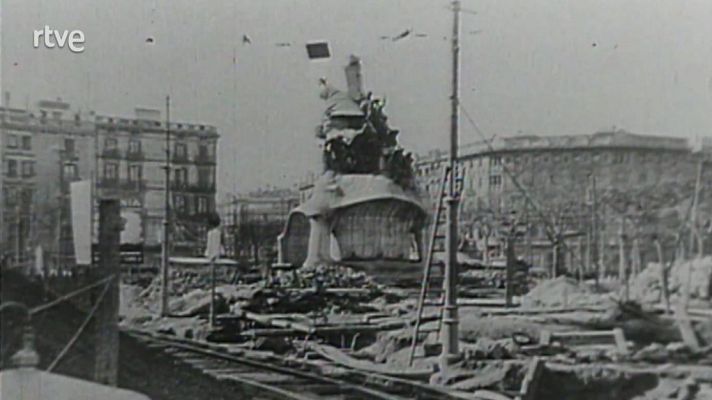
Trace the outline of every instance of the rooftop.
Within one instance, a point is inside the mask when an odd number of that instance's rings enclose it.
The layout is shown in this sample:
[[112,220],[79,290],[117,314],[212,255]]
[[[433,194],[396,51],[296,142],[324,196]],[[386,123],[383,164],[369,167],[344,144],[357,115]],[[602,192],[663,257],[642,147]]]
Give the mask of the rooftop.
[[[691,151],[693,140],[684,138],[665,136],[645,135],[632,133],[623,130],[607,131],[584,135],[539,136],[535,135],[495,137],[489,142],[481,141],[460,145],[460,156],[464,157],[497,152],[522,151],[545,149],[549,150],[558,149],[612,148],[664,149],[668,150],[685,151]],[[445,150],[436,149],[418,158],[420,162],[444,159],[448,154]]]

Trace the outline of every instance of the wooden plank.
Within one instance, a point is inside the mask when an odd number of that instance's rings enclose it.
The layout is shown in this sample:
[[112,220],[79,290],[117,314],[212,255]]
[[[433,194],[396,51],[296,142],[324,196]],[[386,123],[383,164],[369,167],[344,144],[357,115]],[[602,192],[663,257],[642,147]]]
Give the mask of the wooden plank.
[[623,332],[622,328],[614,328],[613,333],[617,349],[619,353],[624,355],[628,353],[628,345]]
[[[612,330],[578,331],[556,332],[541,330],[539,343],[542,345],[551,345],[554,341],[558,341],[562,342],[562,345],[567,345],[567,341],[570,339],[584,339],[610,338],[612,342],[610,345],[615,346],[617,350],[620,354],[628,354],[628,349],[627,342],[621,328],[616,328]],[[573,347],[589,346],[591,344],[585,343],[568,344]]]
[[369,361],[352,358],[336,348],[331,346],[313,343],[309,343],[308,347],[323,357],[330,360],[334,363],[358,370],[376,373],[389,376],[393,376],[406,377],[414,379],[423,379],[428,377],[434,373],[434,368],[422,368],[418,369],[414,368],[400,369],[394,367],[381,364],[377,364]]
[[537,398],[536,395],[539,382],[544,370],[545,365],[541,358],[537,357],[534,357],[528,368],[527,372],[521,386],[519,394],[516,398],[519,400],[533,400]]
[[675,320],[682,337],[684,343],[693,351],[699,351],[701,346],[693,328],[685,306],[684,302],[680,302],[675,309]]

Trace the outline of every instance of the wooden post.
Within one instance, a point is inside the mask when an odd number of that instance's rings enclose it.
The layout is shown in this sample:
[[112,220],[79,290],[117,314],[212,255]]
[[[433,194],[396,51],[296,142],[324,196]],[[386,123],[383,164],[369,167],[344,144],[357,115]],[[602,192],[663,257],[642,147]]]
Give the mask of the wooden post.
[[618,275],[620,284],[625,288],[624,296],[624,300],[628,301],[628,287],[626,265],[625,242],[625,221],[622,215],[620,219],[619,236],[619,270]]
[[667,268],[664,259],[662,247],[657,237],[654,242],[657,252],[658,257],[658,261],[661,267],[661,274],[660,278],[661,280],[662,294],[665,306],[666,313],[670,314],[670,307],[669,292],[667,274]]
[[215,326],[215,308],[216,276],[216,272],[215,259],[210,261],[211,285],[211,289],[210,312],[210,326],[213,327]]
[[505,294],[505,307],[512,307],[514,270],[515,268],[516,260],[514,252],[514,235],[510,234],[506,239],[506,271]]
[[100,383],[113,386],[117,386],[118,374],[118,357],[119,347],[118,324],[119,293],[120,253],[120,234],[123,227],[120,215],[120,203],[118,199],[106,199],[99,202],[99,253],[100,257],[98,270],[101,277],[115,276],[110,282],[110,286],[101,304],[98,308],[95,318],[95,361],[94,380]]

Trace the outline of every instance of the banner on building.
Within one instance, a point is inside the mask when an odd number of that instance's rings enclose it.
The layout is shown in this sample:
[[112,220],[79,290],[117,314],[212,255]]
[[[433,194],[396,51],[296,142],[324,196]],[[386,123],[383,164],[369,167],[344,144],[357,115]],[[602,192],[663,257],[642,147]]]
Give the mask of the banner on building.
[[83,180],[70,183],[72,227],[75,258],[78,265],[90,265],[92,262],[92,189],[91,181],[87,180]]

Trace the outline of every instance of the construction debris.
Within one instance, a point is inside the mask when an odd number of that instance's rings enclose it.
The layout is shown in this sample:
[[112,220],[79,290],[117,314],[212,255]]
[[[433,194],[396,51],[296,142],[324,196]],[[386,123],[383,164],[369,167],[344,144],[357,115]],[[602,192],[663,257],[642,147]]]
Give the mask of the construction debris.
[[[698,300],[710,300],[710,291],[712,287],[712,256],[703,258],[673,263],[668,274],[668,289],[672,300],[684,295],[684,291],[688,281],[688,275],[691,267],[690,284],[690,298]],[[639,275],[634,278],[630,284],[630,298],[645,304],[657,303],[662,301],[661,264],[657,263],[650,263]]]
[[564,276],[551,280],[544,281],[535,287],[521,299],[522,308],[555,307],[560,307],[564,308],[573,307],[583,307],[595,305],[600,306],[611,302],[610,297],[606,295],[597,293],[590,287],[584,283],[580,283],[573,279]]

